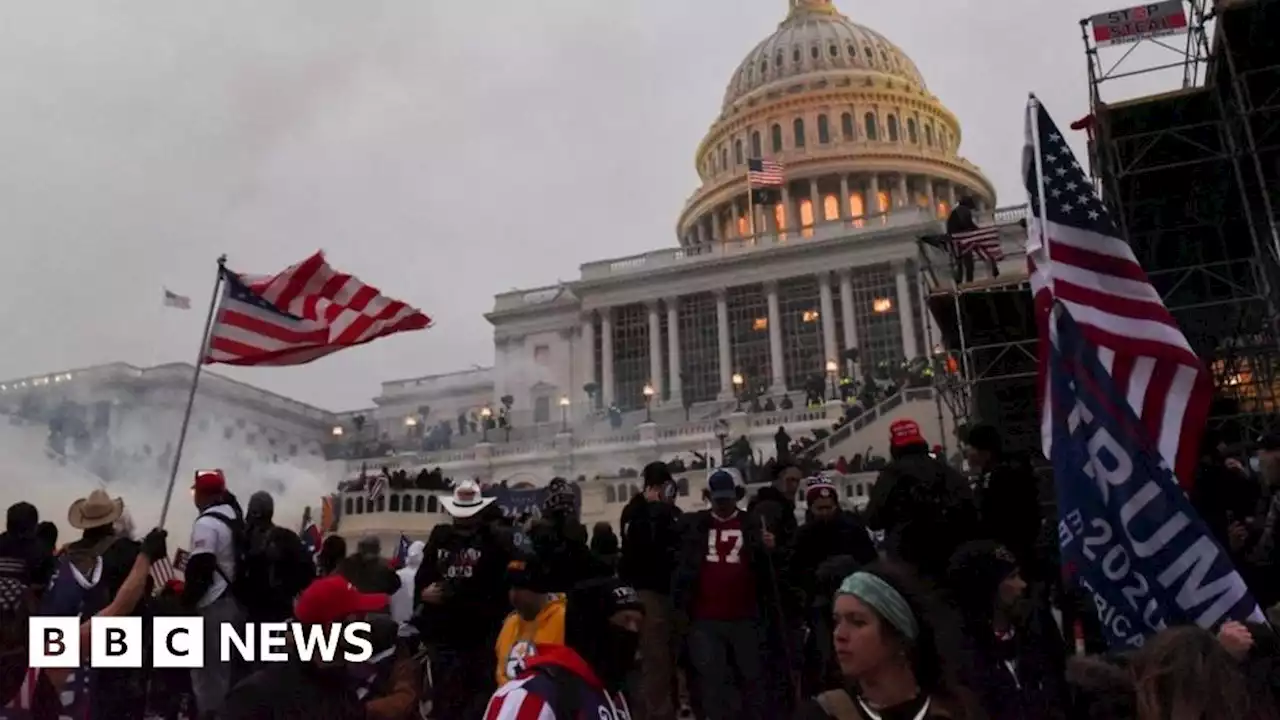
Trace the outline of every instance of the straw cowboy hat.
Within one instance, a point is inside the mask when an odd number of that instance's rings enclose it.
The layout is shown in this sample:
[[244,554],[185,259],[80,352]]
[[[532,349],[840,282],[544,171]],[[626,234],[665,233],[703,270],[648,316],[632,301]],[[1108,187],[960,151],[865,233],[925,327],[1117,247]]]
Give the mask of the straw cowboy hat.
[[463,480],[453,490],[452,497],[443,497],[440,502],[451,516],[457,518],[467,518],[475,515],[494,502],[495,498],[486,498],[482,496],[479,485],[474,480]]
[[72,503],[68,511],[68,522],[73,528],[82,530],[111,525],[117,521],[123,513],[124,507],[122,498],[111,498],[103,489],[95,489],[85,498],[79,499]]

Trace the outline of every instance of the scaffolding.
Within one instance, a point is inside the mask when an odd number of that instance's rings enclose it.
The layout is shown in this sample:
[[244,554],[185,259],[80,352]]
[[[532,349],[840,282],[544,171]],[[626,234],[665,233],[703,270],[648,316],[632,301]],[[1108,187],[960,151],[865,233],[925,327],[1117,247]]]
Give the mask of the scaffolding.
[[[1210,422],[1229,439],[1239,439],[1275,429],[1280,375],[1276,289],[1280,289],[1280,220],[1275,212],[1280,188],[1280,45],[1280,0],[1189,0],[1187,31],[1183,39],[1144,38],[1123,47],[1099,47],[1090,35],[1088,19],[1080,22],[1088,65],[1090,101],[1090,165],[1096,184],[1116,222],[1186,337],[1211,370],[1216,391]],[[1125,79],[1157,80],[1157,75],[1180,77],[1180,88],[1129,100],[1103,97]],[[1135,60],[1144,48],[1162,51],[1168,62]]]
[[976,262],[972,282],[958,282],[956,260],[938,236],[921,238],[918,243],[920,281],[926,297],[928,317],[925,326],[926,342],[932,353],[935,396],[940,418],[948,411],[959,431],[977,421],[1000,423],[1011,449],[1032,449],[1038,445],[1038,424],[1035,407],[1036,347],[1038,342],[1026,264],[1025,239],[1025,206],[1001,209],[978,219],[981,224],[1000,225],[1003,257],[996,265],[997,276],[987,262]]

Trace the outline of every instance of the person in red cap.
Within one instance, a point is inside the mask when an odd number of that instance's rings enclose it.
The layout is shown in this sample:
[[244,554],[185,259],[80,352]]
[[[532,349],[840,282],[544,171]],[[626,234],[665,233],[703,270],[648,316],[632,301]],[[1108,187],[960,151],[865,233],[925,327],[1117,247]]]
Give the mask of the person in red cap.
[[890,557],[910,565],[924,578],[936,581],[944,575],[952,552],[961,545],[977,538],[979,531],[978,516],[971,489],[965,477],[941,460],[933,458],[917,423],[908,419],[900,419],[890,424],[890,452],[892,460],[881,472],[871,491],[864,517],[869,528],[885,532],[884,548]]
[[[244,531],[243,513],[233,495],[228,491],[222,470],[199,470],[195,474],[192,490],[193,503],[200,512],[193,524],[190,545],[190,555],[184,573],[184,585],[180,603],[189,611],[194,611],[204,618],[207,637],[218,638],[224,625],[238,626],[244,622],[243,609],[232,591],[237,572],[238,542],[243,543]],[[192,687],[201,714],[218,713],[234,679],[232,664],[220,662],[218,643],[207,642],[204,648],[205,660],[202,667],[192,668]]]
[[[235,686],[219,716],[220,720],[263,720],[305,717],[317,720],[354,720],[367,718],[404,717],[418,699],[411,686],[407,696],[397,691],[394,703],[399,710],[389,711],[373,703],[388,700],[386,693],[370,692],[362,698],[361,692],[378,683],[379,667],[386,659],[392,686],[398,691],[405,682],[403,667],[396,663],[392,639],[392,652],[379,652],[379,643],[374,639],[374,657],[359,666],[348,666],[340,657],[329,663],[315,656],[308,660],[296,658],[286,662],[267,665]],[[330,575],[316,580],[298,596],[295,606],[295,619],[303,624],[324,626],[364,620],[371,614],[386,610],[388,595],[361,592],[340,575]]]

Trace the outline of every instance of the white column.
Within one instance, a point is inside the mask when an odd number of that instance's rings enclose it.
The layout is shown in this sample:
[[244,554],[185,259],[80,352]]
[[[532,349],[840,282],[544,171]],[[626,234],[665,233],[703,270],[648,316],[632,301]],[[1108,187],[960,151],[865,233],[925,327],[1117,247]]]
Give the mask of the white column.
[[934,182],[932,178],[926,177],[924,179],[930,217],[937,217],[937,202]]
[[[879,203],[879,196],[880,190],[878,176],[874,173],[869,175],[867,183],[867,195],[864,199],[865,212],[868,217],[873,217],[880,216],[881,210]],[[880,222],[884,222],[883,217]]]
[[908,179],[905,174],[899,174],[897,184],[898,204],[894,209],[904,208],[908,208],[912,206],[910,195]]
[[601,355],[602,377],[601,382],[603,402],[606,408],[614,402],[615,396],[613,365],[614,358],[613,347],[612,320],[613,308],[603,308],[599,310],[601,325]]
[[768,326],[771,361],[771,383],[770,392],[774,394],[785,392],[786,388],[782,346],[782,332],[777,282],[773,281],[765,282],[765,288],[767,296],[768,318]]
[[947,181],[946,185],[948,208],[949,210],[954,209],[957,201],[955,183]]
[[711,227],[711,238],[713,242],[718,243],[722,240],[722,225],[718,209],[713,208],[708,216]]
[[[842,312],[842,322],[844,334],[844,350],[858,348],[856,324],[854,314],[853,292],[851,277],[851,270],[840,270],[839,277]],[[858,380],[862,379],[856,374],[856,365],[853,371],[849,370],[845,362],[846,372],[851,372],[852,377]]]
[[840,192],[839,205],[840,219],[846,221],[852,219],[852,215],[850,203],[850,193],[847,175],[842,173],[840,177]]
[[815,226],[824,221],[823,207],[821,201],[817,179],[811,178],[809,181],[809,192],[813,225]]
[[[595,355],[595,337],[594,312],[588,312],[583,318],[581,326],[581,332],[583,349],[581,355],[585,372],[586,382],[595,383],[599,386],[599,380],[596,374]],[[572,399],[578,391],[578,388],[569,388],[568,392]],[[588,408],[587,415],[595,408]]]
[[663,394],[661,325],[658,301],[654,300],[647,303],[648,315],[650,372],[648,381],[655,391],[654,398],[657,402],[661,402]]
[[727,293],[722,289],[715,292],[716,302],[717,326],[720,375],[721,384],[720,399],[734,399],[734,389],[732,383],[733,370],[730,343],[730,336],[727,303]]
[[783,226],[778,228],[779,235],[785,234],[788,227],[796,227],[794,208],[792,206],[788,185],[784,183],[781,188],[780,195],[782,204],[784,208],[783,217]]
[[898,314],[900,319],[904,357],[908,360],[916,358],[919,354],[915,336],[915,321],[912,298],[910,291],[905,262],[897,264],[896,275]]
[[818,279],[820,295],[820,318],[822,325],[822,330],[824,353],[822,371],[825,372],[826,360],[833,360],[839,363],[839,351],[837,346],[833,296],[830,280],[830,273],[825,271],[818,274]]
[[669,396],[672,403],[681,403],[682,399],[681,361],[679,327],[679,297],[670,297],[665,300],[668,326],[668,353],[669,375],[668,380]]

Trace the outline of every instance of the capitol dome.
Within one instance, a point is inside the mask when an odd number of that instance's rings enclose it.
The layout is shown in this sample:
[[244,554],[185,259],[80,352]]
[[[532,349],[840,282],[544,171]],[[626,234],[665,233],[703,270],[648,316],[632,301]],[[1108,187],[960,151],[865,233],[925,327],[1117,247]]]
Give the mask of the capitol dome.
[[[776,30],[753,48],[734,71],[728,83],[719,116],[698,148],[696,162],[701,184],[680,215],[677,231],[684,246],[782,231],[811,232],[814,225],[840,221],[862,226],[889,212],[913,206],[931,208],[944,217],[959,196],[971,195],[981,207],[994,204],[994,188],[979,169],[958,156],[961,133],[958,121],[928,89],[919,70],[907,54],[883,36],[841,14],[831,0],[788,0],[789,11]],[[747,168],[751,158],[781,163],[786,181],[766,208],[747,201]]]

